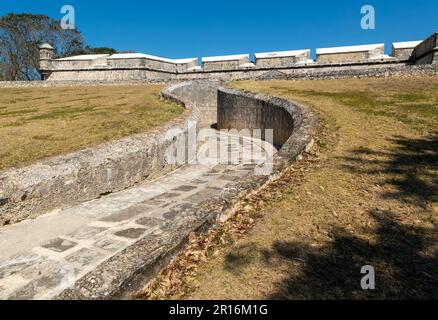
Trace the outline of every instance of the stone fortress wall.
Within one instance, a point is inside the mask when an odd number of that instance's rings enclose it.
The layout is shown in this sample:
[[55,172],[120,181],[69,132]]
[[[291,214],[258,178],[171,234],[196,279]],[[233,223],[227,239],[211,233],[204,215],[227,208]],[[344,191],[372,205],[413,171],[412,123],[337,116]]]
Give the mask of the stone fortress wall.
[[[182,214],[168,218],[163,226],[133,242],[76,279],[74,287],[61,293],[57,298],[70,299],[104,299],[129,296],[136,284],[146,283],[188,244],[189,235],[203,233],[232,215],[239,199],[278,177],[292,163],[313,146],[317,120],[310,109],[297,103],[278,98],[221,87],[221,81],[189,81],[170,86],[162,92],[163,97],[179,102],[187,109],[183,115],[153,132],[125,138],[66,155],[44,160],[27,167],[0,171],[0,225],[13,223],[54,210],[59,210],[136,185],[140,182],[161,176],[177,168],[166,161],[165,150],[175,140],[164,133],[171,129],[179,129],[184,140],[188,139],[187,125],[189,121],[197,121],[200,127],[207,127],[216,122],[218,129],[237,128],[274,128],[274,142],[280,150],[274,155],[272,175],[255,175],[253,171],[240,168],[230,172],[224,168],[220,169],[215,181],[231,179],[220,192],[212,196],[206,191],[201,198],[186,208],[177,208]],[[95,84],[99,81],[125,82],[134,81],[172,81],[215,78],[222,80],[253,78],[263,79],[288,77],[305,78],[402,74],[411,73],[438,73],[437,33],[421,43],[394,44],[392,57],[383,55],[381,45],[319,50],[316,61],[310,60],[310,50],[256,54],[254,63],[245,55],[203,58],[201,68],[195,58],[173,60],[141,54],[93,55],[54,59],[54,49],[47,45],[41,46],[41,69],[48,82],[20,83],[5,83],[6,86],[60,86],[67,82],[84,81]],[[112,206],[126,195],[108,195]],[[79,205],[76,211],[66,211],[71,215],[85,210]],[[35,291],[40,289],[32,281],[28,287]],[[129,210],[137,210],[142,207],[132,203]],[[128,214],[124,209],[113,214]]]
[[[378,44],[316,49],[316,60],[310,59],[311,49],[288,51],[256,53],[252,62],[249,54],[244,54],[208,57],[203,57],[199,66],[198,58],[178,59],[171,59],[139,53],[122,53],[110,55],[105,54],[95,55],[84,55],[55,59],[55,51],[50,45],[45,44],[40,47],[40,67],[44,80],[55,81],[130,81],[134,80],[163,82],[202,79],[213,79],[226,80],[269,78],[316,78],[327,77],[360,76],[367,75],[369,70],[376,70],[377,74],[371,73],[370,76],[378,76],[382,73],[387,74],[423,73],[436,74],[438,62],[438,32],[423,41],[414,41],[393,43],[391,55],[385,55],[384,50],[384,44]],[[414,66],[432,65],[432,68]]]

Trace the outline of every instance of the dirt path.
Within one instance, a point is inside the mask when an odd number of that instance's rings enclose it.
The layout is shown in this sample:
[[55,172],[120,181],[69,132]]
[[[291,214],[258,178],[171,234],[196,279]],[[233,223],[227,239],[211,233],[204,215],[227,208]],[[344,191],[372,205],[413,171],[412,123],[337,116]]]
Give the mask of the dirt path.
[[[190,284],[170,295],[160,295],[167,298],[182,297],[193,299],[248,299],[285,298],[289,299],[326,298],[438,298],[438,152],[437,119],[438,79],[378,79],[362,81],[290,82],[284,81],[235,84],[236,86],[297,99],[311,106],[319,113],[324,125],[314,153],[292,168],[280,183],[273,186],[268,192],[277,194],[275,200],[262,201],[250,212],[261,217],[247,237],[240,234],[230,235],[218,248],[209,250],[207,262],[198,265],[191,274]],[[376,291],[363,291],[360,286],[361,268],[365,265],[373,265],[376,271]],[[381,104],[370,105],[353,96],[351,92],[362,93],[364,97],[379,95]],[[310,90],[317,88],[326,94],[312,95]],[[428,99],[427,108],[419,105],[421,99]],[[340,96],[340,92],[348,92],[348,96]]]

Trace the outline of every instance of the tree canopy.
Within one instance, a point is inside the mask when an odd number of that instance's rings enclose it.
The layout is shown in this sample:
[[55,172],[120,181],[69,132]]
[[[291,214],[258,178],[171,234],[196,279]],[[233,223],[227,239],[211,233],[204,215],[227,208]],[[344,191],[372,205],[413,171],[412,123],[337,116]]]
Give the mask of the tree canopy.
[[64,57],[78,54],[101,53],[115,53],[115,50],[110,48],[92,48],[85,45],[84,40],[81,34],[78,30],[64,30],[61,26],[60,21],[41,14],[15,14],[11,13],[0,17],[0,79],[5,80],[32,80],[41,79],[38,72],[39,58],[39,46],[44,43],[48,43],[56,49],[57,57]]

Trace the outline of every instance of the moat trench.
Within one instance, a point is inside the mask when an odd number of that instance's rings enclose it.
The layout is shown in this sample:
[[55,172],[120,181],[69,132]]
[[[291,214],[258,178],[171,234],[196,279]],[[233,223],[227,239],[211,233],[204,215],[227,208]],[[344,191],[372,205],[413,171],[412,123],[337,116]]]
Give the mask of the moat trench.
[[[111,298],[123,296],[123,292],[135,289],[127,287],[136,282],[141,285],[148,281],[166,264],[173,254],[183,248],[186,240],[192,232],[203,232],[227,219],[238,198],[269,181],[269,173],[263,177],[256,177],[255,171],[262,165],[273,165],[273,155],[278,152],[272,145],[254,138],[237,139],[231,134],[213,130],[214,141],[227,141],[225,150],[230,159],[232,155],[238,155],[237,161],[231,163],[218,160],[221,154],[209,153],[211,145],[207,142],[201,145],[198,152],[204,155],[202,162],[192,162],[158,179],[138,184],[119,192],[110,193],[94,200],[51,211],[31,220],[26,220],[0,229],[0,299],[94,299]],[[290,151],[293,159],[311,142],[308,136],[298,143],[302,147]],[[179,95],[193,95],[193,92],[182,91]],[[211,118],[211,105],[208,105],[208,113]],[[227,105],[235,103],[233,96]],[[251,153],[256,148],[262,152]],[[252,154],[249,160],[245,155]],[[278,166],[269,170],[282,168]],[[263,107],[267,101],[262,101]]]

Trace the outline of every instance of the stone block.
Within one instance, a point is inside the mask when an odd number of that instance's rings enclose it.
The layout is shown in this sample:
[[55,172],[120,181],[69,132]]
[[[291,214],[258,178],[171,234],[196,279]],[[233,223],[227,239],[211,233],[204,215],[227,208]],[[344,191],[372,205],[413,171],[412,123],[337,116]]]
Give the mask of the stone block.
[[76,243],[65,239],[59,238],[55,238],[42,245],[43,248],[49,249],[56,252],[63,252],[68,250],[76,246],[78,244]]
[[344,47],[322,48],[317,49],[316,53],[317,57],[317,62],[321,64],[338,63],[346,63],[367,61],[367,60],[383,58],[384,56],[384,44],[374,44],[370,45],[348,46]]
[[257,67],[265,68],[282,67],[287,67],[296,66],[297,64],[301,64],[308,63],[310,59],[310,49],[305,50],[285,51],[278,52],[258,53],[255,54],[255,63]]
[[410,41],[408,42],[403,42],[393,43],[392,48],[392,57],[393,57],[400,60],[408,60],[410,59],[415,48],[417,46],[422,42],[420,41]]
[[113,234],[116,235],[116,236],[130,239],[136,239],[143,235],[146,231],[146,229],[140,228],[128,228],[128,229],[117,231],[117,232]]
[[412,54],[412,58],[416,64],[438,64],[438,32],[435,33],[415,47],[415,48]]
[[239,55],[230,55],[222,56],[202,57],[203,71],[222,70],[230,70],[237,69],[243,65],[246,65],[250,63],[249,58],[249,54],[241,54]]

